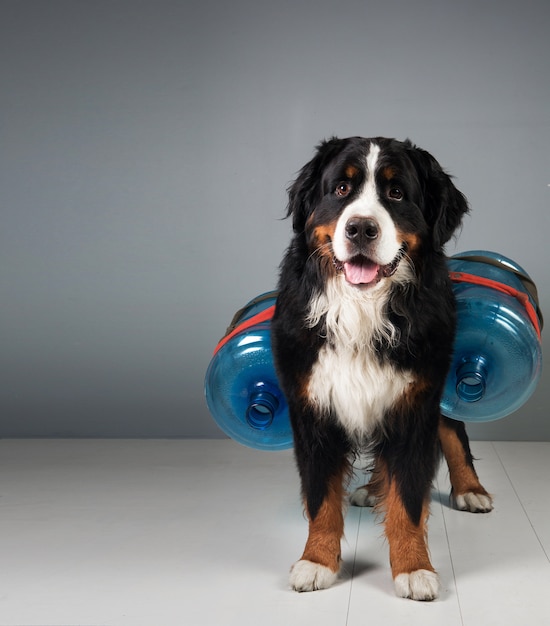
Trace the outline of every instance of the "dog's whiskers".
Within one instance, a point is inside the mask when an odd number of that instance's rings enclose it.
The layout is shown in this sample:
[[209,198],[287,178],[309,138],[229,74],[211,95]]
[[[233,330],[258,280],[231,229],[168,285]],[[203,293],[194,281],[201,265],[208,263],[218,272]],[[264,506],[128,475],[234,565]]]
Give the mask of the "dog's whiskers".
[[410,271],[414,278],[416,278],[416,268],[413,260],[406,251],[403,253],[402,262],[406,263]]
[[322,257],[326,257],[328,261],[328,259],[332,259],[333,255],[332,248],[332,242],[326,242],[328,243],[322,244],[314,249],[309,255],[307,260],[308,262],[313,260],[317,257],[322,259]]

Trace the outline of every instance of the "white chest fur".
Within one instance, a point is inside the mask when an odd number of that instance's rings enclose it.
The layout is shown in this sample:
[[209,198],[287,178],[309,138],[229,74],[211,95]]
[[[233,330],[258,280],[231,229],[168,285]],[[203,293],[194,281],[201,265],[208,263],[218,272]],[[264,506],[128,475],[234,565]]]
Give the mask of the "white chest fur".
[[351,347],[345,346],[332,347],[325,345],[320,352],[318,361],[313,369],[308,390],[310,399],[322,412],[333,412],[347,432],[351,435],[360,437],[369,434],[381,421],[385,413],[401,397],[413,380],[410,372],[397,372],[391,364],[378,362],[371,350],[354,351]]
[[390,362],[379,359],[373,344],[378,339],[390,344],[399,341],[398,332],[387,320],[384,313],[390,288],[381,284],[367,291],[351,288],[337,276],[327,287],[327,291],[312,302],[308,322],[314,327],[325,314],[327,341],[322,348],[311,374],[308,389],[309,400],[321,411],[334,414],[349,434],[360,437],[369,434],[382,420],[386,411],[394,405],[413,381],[412,372],[397,370]]

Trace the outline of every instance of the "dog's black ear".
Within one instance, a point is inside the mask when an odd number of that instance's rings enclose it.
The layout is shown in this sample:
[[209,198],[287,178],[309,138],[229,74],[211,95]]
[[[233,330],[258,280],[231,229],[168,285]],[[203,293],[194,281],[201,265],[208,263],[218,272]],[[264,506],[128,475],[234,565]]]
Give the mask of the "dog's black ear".
[[442,168],[435,158],[426,151],[419,148],[407,141],[410,156],[416,169],[423,187],[424,201],[424,211],[426,220],[432,231],[432,239],[434,248],[439,249],[449,240],[455,231],[460,226],[463,217],[469,210],[466,198],[454,185],[451,178]]
[[300,171],[295,181],[288,189],[289,202],[287,208],[287,217],[293,216],[293,228],[296,233],[304,232],[306,221],[311,213],[323,196],[323,189],[322,182],[324,169],[336,155],[340,153],[345,141],[334,137],[328,141],[324,141],[319,144],[315,155]]

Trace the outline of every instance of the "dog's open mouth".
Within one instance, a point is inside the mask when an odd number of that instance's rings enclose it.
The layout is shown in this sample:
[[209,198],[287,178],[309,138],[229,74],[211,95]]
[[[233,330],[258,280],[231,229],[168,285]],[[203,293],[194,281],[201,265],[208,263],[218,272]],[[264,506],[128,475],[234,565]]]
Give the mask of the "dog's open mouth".
[[397,270],[400,262],[406,253],[406,244],[404,243],[393,261],[386,265],[380,265],[362,255],[355,256],[348,261],[344,262],[334,258],[333,262],[335,267],[338,272],[343,272],[347,281],[353,285],[370,285],[376,283],[383,278],[391,277]]

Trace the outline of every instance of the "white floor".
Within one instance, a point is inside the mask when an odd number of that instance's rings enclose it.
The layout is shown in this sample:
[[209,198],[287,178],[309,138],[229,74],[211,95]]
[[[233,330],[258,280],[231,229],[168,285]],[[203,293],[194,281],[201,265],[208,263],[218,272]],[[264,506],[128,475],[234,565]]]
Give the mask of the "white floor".
[[300,594],[287,589],[288,566],[301,555],[307,527],[302,512],[291,451],[274,453],[250,450],[230,441],[1,440],[0,445],[0,626],[130,625],[135,626],[271,626],[354,626],[359,624],[473,626],[533,626],[550,624],[550,443],[473,443],[482,482],[496,496],[495,509],[490,515],[474,515],[449,509],[447,475],[443,468],[434,489],[430,533],[431,557],[442,578],[442,598],[432,603],[416,603],[394,597],[382,529],[368,509],[350,508],[347,514],[343,572],[340,582],[330,590]]

